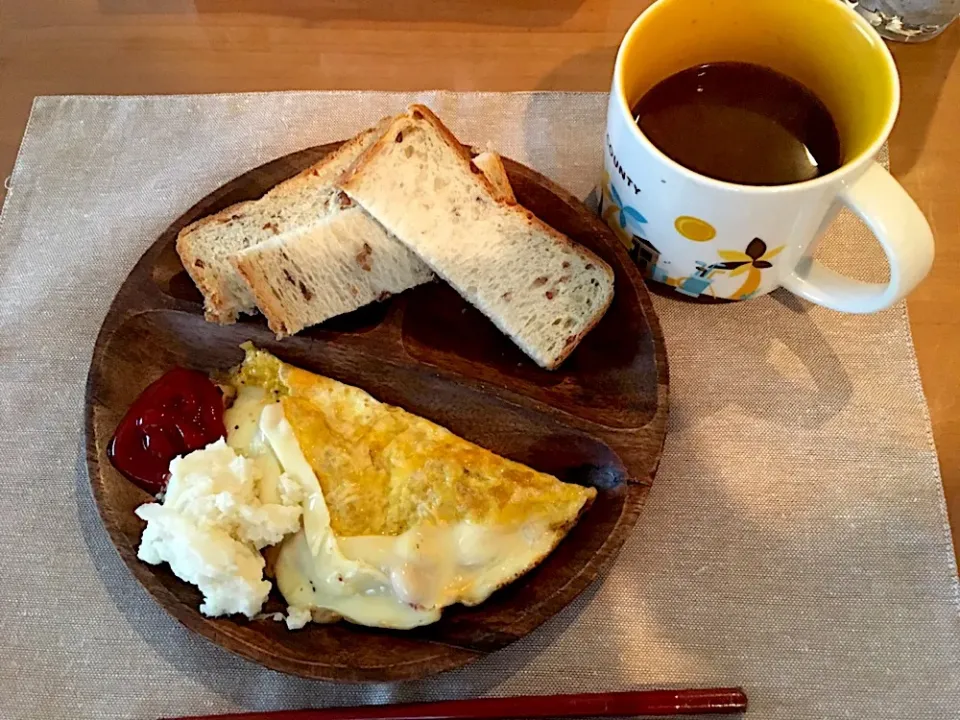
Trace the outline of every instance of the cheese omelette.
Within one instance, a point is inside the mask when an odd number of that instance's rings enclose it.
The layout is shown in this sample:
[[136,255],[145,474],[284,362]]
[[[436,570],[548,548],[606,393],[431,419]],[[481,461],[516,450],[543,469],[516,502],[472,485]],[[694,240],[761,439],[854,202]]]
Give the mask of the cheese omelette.
[[593,500],[596,490],[570,484],[494,454],[419,416],[380,402],[362,390],[291,366],[247,343],[245,361],[229,378],[238,395],[226,416],[229,444],[259,464],[264,502],[279,493],[278,485],[292,479],[305,488],[303,527],[281,545],[274,564],[278,587],[291,607],[291,617],[311,617],[316,621],[346,620],[379,627],[410,628],[436,621],[443,607],[456,603],[475,605],[546,558]]

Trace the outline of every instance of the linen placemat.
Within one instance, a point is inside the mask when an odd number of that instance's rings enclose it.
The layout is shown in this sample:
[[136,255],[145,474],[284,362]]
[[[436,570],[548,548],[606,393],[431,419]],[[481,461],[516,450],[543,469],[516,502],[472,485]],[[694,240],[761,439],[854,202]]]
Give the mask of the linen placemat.
[[[670,429],[660,470],[640,522],[608,575],[526,640],[462,670],[421,682],[391,685],[340,686],[288,677],[234,657],[182,628],[143,591],[120,561],[98,519],[87,482],[82,437],[84,382],[96,334],[116,289],[138,258],[172,220],[214,188],[257,164],[300,148],[342,138],[415,100],[431,105],[466,142],[492,145],[586,198],[599,178],[606,97],[602,94],[495,94],[335,92],[153,97],[45,97],[34,105],[0,223],[0,718],[129,718],[482,695],[608,690],[655,686],[744,685],[751,697],[750,718],[794,720],[835,718],[942,719],[960,715],[960,631],[956,570],[931,434],[904,305],[873,316],[848,316],[817,308],[781,292],[744,303],[706,308],[656,297],[671,363]],[[874,243],[859,223],[841,215],[821,253],[827,261],[866,276],[884,274]]]

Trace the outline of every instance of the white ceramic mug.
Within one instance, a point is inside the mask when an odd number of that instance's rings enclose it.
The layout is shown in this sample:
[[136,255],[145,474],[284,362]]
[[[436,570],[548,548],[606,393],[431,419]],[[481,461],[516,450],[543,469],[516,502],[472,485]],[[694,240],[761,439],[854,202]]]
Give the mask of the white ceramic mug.
[[[658,0],[635,21],[619,47],[609,102],[604,152],[605,175],[602,187],[601,213],[651,280],[669,285],[681,294],[732,300],[752,298],[782,287],[815,303],[845,312],[870,313],[889,307],[910,292],[930,270],[934,253],[931,229],[914,201],[875,159],[892,129],[899,108],[899,81],[893,59],[880,38],[858,14],[837,0],[774,2],[770,0]],[[811,180],[780,186],[748,186],[710,179],[680,165],[659,151],[640,131],[631,110],[648,89],[676,72],[710,62],[738,61],[764,65],[803,83],[825,103],[836,123],[845,160],[838,170]],[[867,283],[836,273],[811,257],[817,239],[844,204],[864,220],[882,246],[891,271],[888,283]]]

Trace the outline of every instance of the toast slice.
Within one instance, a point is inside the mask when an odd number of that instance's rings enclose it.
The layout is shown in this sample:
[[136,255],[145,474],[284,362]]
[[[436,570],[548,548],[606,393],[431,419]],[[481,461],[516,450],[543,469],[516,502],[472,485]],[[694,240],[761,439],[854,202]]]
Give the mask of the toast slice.
[[333,187],[333,181],[375,142],[393,118],[385,118],[376,125],[362,132],[316,164],[270,190],[258,200],[239,203],[213,215],[201,219],[182,229],[178,235],[176,246],[183,265],[204,297],[205,316],[209,320],[224,324],[234,323],[240,313],[251,313],[255,311],[254,295],[229,260],[231,255],[292,229],[300,228],[325,216],[339,207],[336,201],[338,193]]
[[[246,283],[257,305],[278,337],[294,334],[308,327],[431,280],[434,274],[412,251],[389,234],[381,225],[358,206],[342,207],[338,204],[327,216],[313,223],[298,227],[230,256],[230,262]],[[516,202],[501,159],[496,154],[487,152],[478,157],[498,195],[506,201]],[[340,203],[348,206],[351,202],[344,194]]]
[[434,274],[417,256],[387,233],[381,225],[357,205],[340,210],[320,221],[288,232],[234,255],[230,261],[249,286],[259,308],[278,337],[294,334],[304,328],[431,280]]
[[548,369],[556,368],[603,315],[613,298],[614,275],[612,269],[592,252],[576,244],[520,206],[496,198],[493,187],[454,136],[427,107],[413,104],[407,112],[396,117],[381,137],[337,182],[338,186],[484,314],[538,364]]
[[516,204],[517,201],[501,158],[496,152],[487,151],[473,157],[473,162],[481,171],[493,188],[495,195],[509,204]]

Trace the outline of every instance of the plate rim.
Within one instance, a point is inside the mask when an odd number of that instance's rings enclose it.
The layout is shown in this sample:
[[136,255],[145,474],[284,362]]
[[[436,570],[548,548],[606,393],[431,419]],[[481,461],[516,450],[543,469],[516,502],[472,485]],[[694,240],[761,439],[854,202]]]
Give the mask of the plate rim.
[[[648,477],[639,482],[624,482],[626,493],[623,506],[611,531],[587,563],[564,585],[542,603],[541,617],[526,625],[517,635],[489,651],[415,638],[438,647],[438,653],[407,664],[358,668],[331,664],[317,665],[270,653],[238,636],[230,636],[230,642],[224,642],[214,621],[235,622],[229,618],[209,618],[172,597],[164,597],[165,587],[155,588],[155,581],[134,553],[121,547],[111,516],[112,510],[105,501],[99,449],[110,440],[98,436],[94,385],[98,374],[97,366],[115,332],[137,312],[128,313],[117,307],[128,292],[127,283],[133,273],[151,254],[158,253],[161,239],[201,216],[197,211],[218,202],[245,178],[294,156],[316,152],[318,158],[340,146],[342,141],[308,147],[279,156],[251,168],[214,188],[168,225],[147,247],[120,283],[97,334],[86,378],[84,398],[84,447],[88,480],[98,515],[114,550],[137,582],[157,604],[182,625],[223,650],[273,670],[305,678],[337,682],[385,682],[425,678],[467,665],[531,633],[551,619],[608,571],[639,518],[662,456],[669,404],[669,369],[663,333],[648,290],[642,280],[638,283],[640,304],[652,337],[657,374],[656,382],[657,406],[647,426],[657,425],[656,456]],[[595,229],[604,236],[628,273],[640,273],[619,239],[582,201],[533,168],[503,156],[503,162],[508,172],[523,172],[558,200],[571,208],[586,210]]]

